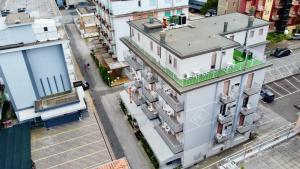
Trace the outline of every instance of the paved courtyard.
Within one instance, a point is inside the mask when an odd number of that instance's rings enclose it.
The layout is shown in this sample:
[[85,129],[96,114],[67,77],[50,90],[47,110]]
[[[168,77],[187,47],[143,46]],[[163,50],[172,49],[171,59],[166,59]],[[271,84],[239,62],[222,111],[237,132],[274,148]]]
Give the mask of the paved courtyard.
[[252,157],[245,160],[244,164],[239,165],[245,167],[245,169],[299,169],[300,167],[299,159],[300,159],[300,136],[296,136],[286,142],[283,143],[272,148],[262,152],[257,155]]

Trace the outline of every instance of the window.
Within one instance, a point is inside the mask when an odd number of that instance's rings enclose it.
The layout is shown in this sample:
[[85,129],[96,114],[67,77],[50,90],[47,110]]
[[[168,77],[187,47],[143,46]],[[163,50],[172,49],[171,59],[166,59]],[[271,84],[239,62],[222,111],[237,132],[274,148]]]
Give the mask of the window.
[[233,7],[235,7],[235,2],[233,2]]
[[233,40],[234,40],[234,35],[230,35],[230,39]]
[[138,33],[138,41],[140,41],[140,33]]
[[160,46],[157,46],[157,55],[159,55],[160,57],[161,50]]
[[222,104],[220,108],[220,114],[225,115],[226,109],[226,104]]
[[215,51],[212,55],[211,62],[211,69],[215,69],[216,62],[216,58],[217,54]]
[[263,31],[264,31],[262,27],[260,30],[259,28],[259,35],[263,35]]
[[49,30],[48,29],[47,27],[44,27],[44,30],[45,32]]
[[250,33],[249,37],[252,37],[250,38],[254,37],[254,31],[250,31]]
[[131,29],[132,37],[134,37],[134,29]]
[[165,16],[167,17],[171,17],[171,11],[169,10],[170,11],[165,11]]
[[174,62],[173,65],[174,69],[177,70],[177,59],[175,57],[173,61]]
[[179,15],[183,13],[182,10],[183,9],[177,9],[177,14]]
[[169,64],[172,64],[172,57],[173,56],[169,55]]
[[150,50],[153,51],[153,43],[154,42],[150,41]]
[[243,107],[247,107],[249,101],[249,97],[245,97],[243,101]]
[[141,0],[138,1],[138,6],[141,7]]

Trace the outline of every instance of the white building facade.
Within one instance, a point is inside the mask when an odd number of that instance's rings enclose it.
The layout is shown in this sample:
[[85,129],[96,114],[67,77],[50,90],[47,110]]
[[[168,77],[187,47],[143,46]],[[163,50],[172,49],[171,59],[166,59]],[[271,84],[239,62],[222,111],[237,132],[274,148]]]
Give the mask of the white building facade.
[[19,122],[31,121],[38,118],[44,121],[73,114],[86,109],[84,98],[84,93],[81,87],[74,88],[72,83],[77,80],[71,56],[69,42],[57,29],[54,19],[35,19],[26,13],[14,13],[4,17],[0,17],[0,81],[5,87],[5,94],[7,99],[11,102]]
[[124,56],[127,49],[125,45],[119,40],[121,37],[128,36],[130,31],[127,21],[151,17],[162,19],[164,17],[170,18],[174,15],[178,15],[182,14],[187,15],[188,13],[188,0],[163,0],[165,1],[157,0],[124,0],[126,1],[118,0],[99,0],[95,1],[97,5],[98,17],[100,21],[100,40],[107,48],[109,53],[115,60],[120,61],[124,61]]
[[255,132],[256,124],[260,117],[256,110],[260,98],[259,93],[264,80],[265,68],[271,65],[266,64],[264,52],[269,23],[262,20],[255,19],[241,14],[236,13],[192,21],[188,24],[179,26],[175,28],[170,26],[164,28],[159,20],[151,21],[146,19],[129,22],[131,35],[120,39],[129,49],[126,57],[130,66],[128,70],[128,77],[133,80],[125,91],[120,93],[121,98],[132,116],[136,120],[141,131],[148,142],[159,162],[161,168],[171,168],[181,163],[184,168],[191,166],[209,157],[248,140],[251,132]]

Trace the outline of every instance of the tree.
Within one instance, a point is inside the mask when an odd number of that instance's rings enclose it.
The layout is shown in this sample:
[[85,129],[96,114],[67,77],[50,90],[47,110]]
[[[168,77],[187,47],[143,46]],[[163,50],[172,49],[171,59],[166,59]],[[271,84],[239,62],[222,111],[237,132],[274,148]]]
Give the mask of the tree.
[[207,14],[205,13],[209,10],[207,9],[217,9],[218,4],[218,0],[207,0],[207,3],[203,5],[201,9],[200,8],[200,12],[202,15]]

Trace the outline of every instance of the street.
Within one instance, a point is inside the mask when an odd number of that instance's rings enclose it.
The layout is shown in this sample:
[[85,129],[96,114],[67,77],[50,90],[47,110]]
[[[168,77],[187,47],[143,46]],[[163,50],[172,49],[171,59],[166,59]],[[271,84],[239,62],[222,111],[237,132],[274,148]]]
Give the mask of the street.
[[[99,74],[98,69],[94,63],[92,58],[90,55],[90,50],[88,46],[84,40],[80,36],[74,24],[66,24],[66,30],[70,38],[71,43],[70,44],[72,48],[73,53],[86,80],[90,83],[91,87],[90,91],[95,103],[96,108],[109,140],[116,158],[126,157],[130,164],[133,169],[147,169],[151,168],[145,153],[143,151],[131,129],[124,115],[120,110],[119,105],[118,94],[123,88],[122,86],[113,88],[109,88],[102,80]],[[85,73],[83,66],[83,65],[90,62],[90,67]],[[68,12],[64,11],[63,14],[64,15],[70,14]],[[62,16],[66,18],[69,16]]]

